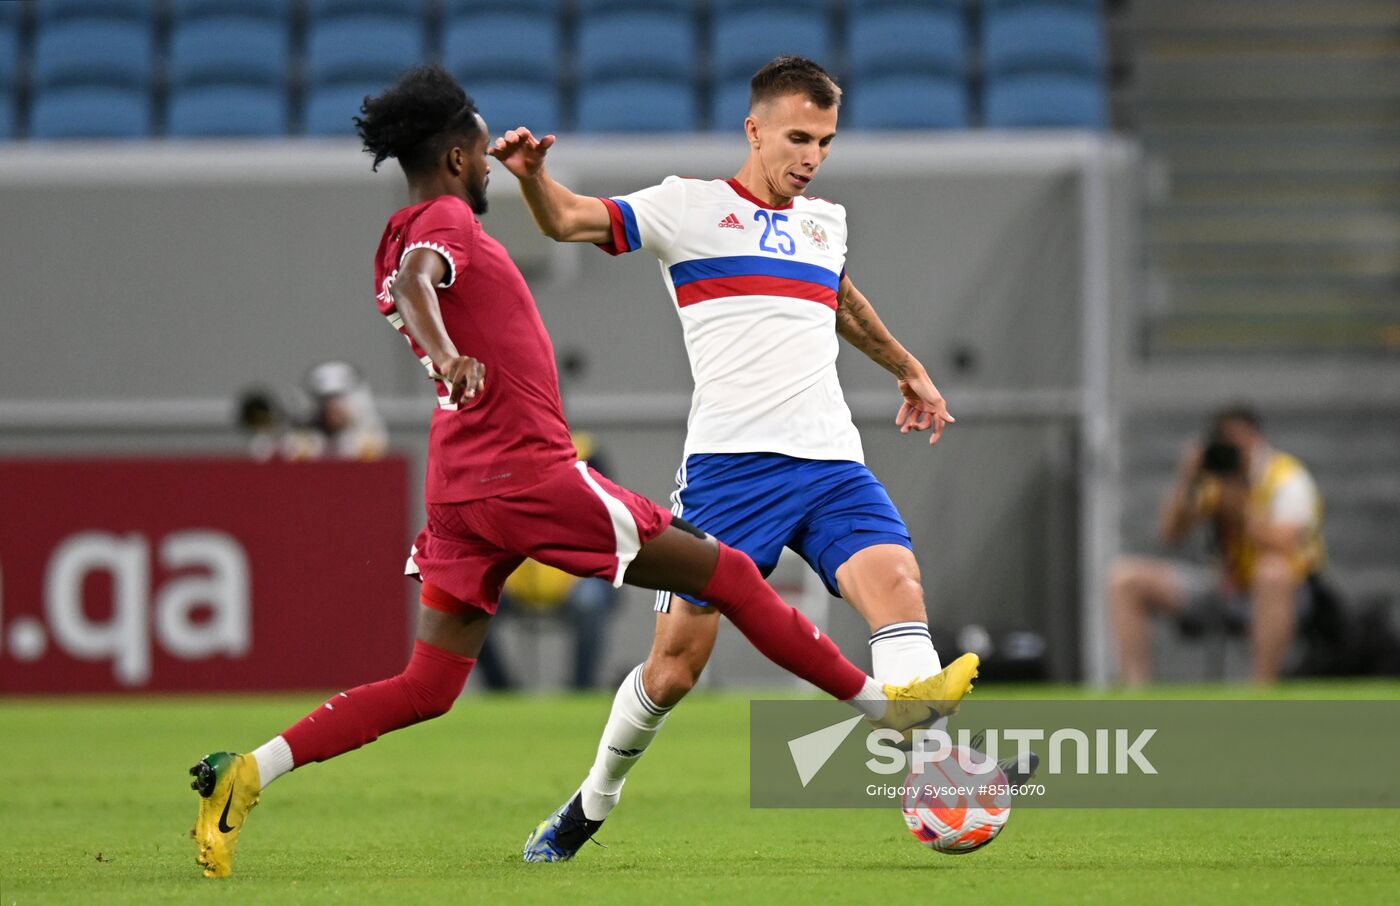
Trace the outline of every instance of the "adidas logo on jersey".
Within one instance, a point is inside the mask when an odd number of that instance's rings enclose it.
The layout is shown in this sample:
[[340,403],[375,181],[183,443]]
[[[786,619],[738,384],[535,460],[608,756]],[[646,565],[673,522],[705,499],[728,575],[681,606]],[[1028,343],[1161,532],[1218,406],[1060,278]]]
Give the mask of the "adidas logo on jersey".
[[731,212],[717,225],[721,228],[727,228],[743,230],[745,227],[735,214]]

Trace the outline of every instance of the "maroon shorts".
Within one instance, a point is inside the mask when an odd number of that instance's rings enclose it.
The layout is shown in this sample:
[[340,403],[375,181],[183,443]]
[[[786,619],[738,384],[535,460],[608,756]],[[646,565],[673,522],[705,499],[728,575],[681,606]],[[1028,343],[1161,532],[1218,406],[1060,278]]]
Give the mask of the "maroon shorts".
[[615,484],[581,462],[559,470],[544,481],[509,495],[448,504],[427,505],[428,525],[418,534],[405,571],[424,580],[422,603],[440,610],[457,611],[464,605],[495,613],[504,581],[527,557],[577,576],[600,577],[621,586],[626,568],[644,544],[659,535],[671,524],[672,514],[648,499]]

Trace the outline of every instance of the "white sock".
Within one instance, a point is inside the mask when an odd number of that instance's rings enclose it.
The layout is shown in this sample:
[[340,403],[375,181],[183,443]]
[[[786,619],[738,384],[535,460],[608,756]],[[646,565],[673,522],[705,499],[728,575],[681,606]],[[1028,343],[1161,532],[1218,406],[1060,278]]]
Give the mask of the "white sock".
[[292,753],[284,738],[279,735],[256,749],[252,754],[258,766],[260,785],[263,790],[280,776],[292,770],[294,766]]
[[604,820],[618,802],[626,776],[656,735],[670,709],[656,706],[646,694],[642,681],[643,665],[638,665],[622,683],[617,693],[595,757],[595,761],[581,789],[583,812],[588,819],[598,821]]
[[867,676],[863,688],[852,698],[847,701],[867,718],[873,720],[877,720],[884,716],[888,700],[881,684]]
[[885,685],[902,686],[927,677],[934,676],[942,670],[941,662],[933,646],[927,624],[920,621],[909,621],[889,624],[878,629],[871,635],[869,642],[872,654],[872,672],[876,680]]

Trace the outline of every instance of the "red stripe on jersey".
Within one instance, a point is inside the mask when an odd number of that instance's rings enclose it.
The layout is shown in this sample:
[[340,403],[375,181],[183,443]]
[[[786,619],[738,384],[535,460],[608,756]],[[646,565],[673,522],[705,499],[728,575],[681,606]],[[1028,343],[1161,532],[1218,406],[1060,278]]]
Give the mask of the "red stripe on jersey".
[[628,246],[623,218],[617,203],[610,198],[604,197],[598,197],[607,210],[610,220],[612,239],[607,243],[596,243],[597,247],[611,255],[620,255],[631,250]]
[[836,291],[827,286],[806,281],[762,275],[746,276],[727,276],[692,281],[676,288],[677,304],[682,307],[717,298],[756,295],[786,297],[818,302],[834,310],[838,307]]

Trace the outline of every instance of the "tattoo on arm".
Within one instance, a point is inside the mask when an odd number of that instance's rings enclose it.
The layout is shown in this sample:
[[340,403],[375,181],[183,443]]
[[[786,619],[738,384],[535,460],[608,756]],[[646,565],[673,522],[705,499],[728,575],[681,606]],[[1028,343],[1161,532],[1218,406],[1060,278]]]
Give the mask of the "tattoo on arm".
[[854,292],[842,294],[837,311],[837,328],[840,335],[878,364],[902,380],[908,376],[908,367],[902,349],[879,320],[871,306]]

